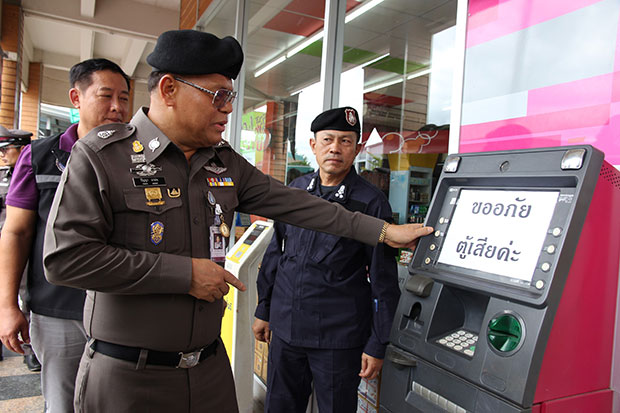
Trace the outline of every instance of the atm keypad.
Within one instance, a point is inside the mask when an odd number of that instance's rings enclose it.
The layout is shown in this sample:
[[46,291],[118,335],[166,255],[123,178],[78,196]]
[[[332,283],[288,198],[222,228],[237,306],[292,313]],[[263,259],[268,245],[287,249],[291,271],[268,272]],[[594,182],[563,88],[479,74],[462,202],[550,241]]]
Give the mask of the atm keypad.
[[471,358],[474,354],[478,339],[478,335],[474,333],[464,330],[458,330],[436,340],[437,343],[459,353],[465,354]]

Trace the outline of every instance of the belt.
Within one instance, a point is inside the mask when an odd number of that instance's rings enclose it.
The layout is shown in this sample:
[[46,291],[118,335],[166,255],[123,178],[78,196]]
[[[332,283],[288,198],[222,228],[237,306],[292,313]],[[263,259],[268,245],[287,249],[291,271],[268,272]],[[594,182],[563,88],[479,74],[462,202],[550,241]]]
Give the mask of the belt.
[[[148,352],[146,360],[146,364],[175,367],[180,368],[190,368],[195,366],[210,356],[216,353],[216,350],[219,344],[219,339],[213,342],[209,345],[201,349],[191,352],[166,352],[151,350],[145,350]],[[95,339],[91,345],[91,349],[102,354],[115,358],[137,363],[143,349],[135,347],[131,347],[107,342]]]

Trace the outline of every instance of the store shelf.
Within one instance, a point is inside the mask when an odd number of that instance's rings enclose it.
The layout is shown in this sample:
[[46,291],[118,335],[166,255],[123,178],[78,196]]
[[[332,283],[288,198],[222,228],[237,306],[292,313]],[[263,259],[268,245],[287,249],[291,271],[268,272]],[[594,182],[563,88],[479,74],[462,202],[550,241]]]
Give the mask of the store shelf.
[[417,167],[413,166],[407,170],[401,171],[391,171],[389,196],[390,204],[394,213],[398,215],[398,223],[402,224],[410,222],[423,222],[431,199],[432,183],[432,176],[433,170],[430,168]]

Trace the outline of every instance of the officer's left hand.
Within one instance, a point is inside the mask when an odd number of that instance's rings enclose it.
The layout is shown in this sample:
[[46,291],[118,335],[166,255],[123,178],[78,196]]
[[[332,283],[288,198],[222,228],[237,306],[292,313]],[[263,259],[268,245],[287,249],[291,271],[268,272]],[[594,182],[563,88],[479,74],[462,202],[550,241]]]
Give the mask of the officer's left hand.
[[388,225],[384,242],[394,248],[407,248],[414,249],[417,244],[417,239],[420,237],[425,236],[433,232],[433,227],[424,227],[423,224],[411,224],[399,225],[391,224]]
[[377,376],[381,370],[383,363],[383,359],[379,359],[371,356],[363,352],[362,357],[362,363],[361,370],[359,376],[366,379],[371,380],[377,377]]

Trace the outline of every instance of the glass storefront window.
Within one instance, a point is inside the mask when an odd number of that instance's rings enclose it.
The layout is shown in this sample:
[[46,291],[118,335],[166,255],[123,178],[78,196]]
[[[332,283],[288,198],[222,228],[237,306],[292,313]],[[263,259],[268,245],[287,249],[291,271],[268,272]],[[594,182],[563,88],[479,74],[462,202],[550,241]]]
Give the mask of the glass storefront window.
[[[448,147],[457,0],[427,2],[420,0],[347,0],[344,33],[344,44],[338,106],[354,106],[362,117],[362,141],[366,146],[356,161],[357,172],[383,190],[390,200],[397,222],[422,222],[433,190],[433,183]],[[240,150],[245,157],[263,171],[286,183],[317,168],[309,146],[310,123],[322,110],[321,58],[323,49],[324,1],[309,2],[301,0],[283,1],[248,0],[249,14],[245,69],[246,73]]]
[[362,141],[366,144],[357,161],[358,173],[377,186],[389,197],[396,223],[423,222],[448,145],[453,69],[457,1],[430,2],[420,1],[384,0],[377,6],[345,26],[343,65],[343,76],[354,70],[363,70],[363,85],[356,88],[349,88],[346,95],[341,95],[341,102],[350,101],[352,94],[363,99]]
[[[298,105],[309,93],[300,91],[318,82],[320,78],[322,47],[321,37],[324,17],[325,1],[278,1],[252,0],[247,2],[249,7],[248,34],[245,50],[246,56],[245,68],[246,72],[241,139],[241,153],[264,172],[284,182],[289,182],[291,178],[312,170],[307,161],[312,158],[312,153],[299,146],[295,138],[298,132],[307,132],[305,141],[309,135],[309,124],[300,127]],[[319,105],[316,110],[321,111],[322,91],[318,89],[318,95],[312,98],[313,105]]]

